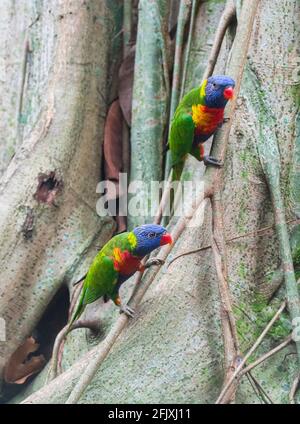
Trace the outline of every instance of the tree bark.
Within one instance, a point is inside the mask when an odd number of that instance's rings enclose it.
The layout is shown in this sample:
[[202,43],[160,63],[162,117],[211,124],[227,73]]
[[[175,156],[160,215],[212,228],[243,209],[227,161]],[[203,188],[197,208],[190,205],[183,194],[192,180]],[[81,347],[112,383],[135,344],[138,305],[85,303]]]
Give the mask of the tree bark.
[[[251,38],[244,77],[231,130],[224,168],[224,182],[222,196],[224,227],[227,255],[228,280],[241,352],[247,354],[285,299],[285,289],[278,284],[271,284],[266,291],[267,277],[277,271],[281,261],[278,239],[272,226],[275,222],[270,193],[261,159],[261,142],[269,139],[267,129],[261,125],[271,113],[275,125],[274,131],[280,159],[279,179],[285,215],[290,230],[293,226],[292,222],[299,214],[299,129],[299,81],[294,77],[299,65],[297,50],[300,39],[299,19],[300,5],[296,0],[265,0],[260,2]],[[86,403],[214,403],[221,392],[224,374],[224,356],[217,277],[212,249],[181,257],[168,268],[168,260],[181,253],[212,244],[211,209],[207,204],[203,224],[199,227],[185,229],[143,298],[135,319],[130,321],[115,343],[79,402]],[[96,56],[92,41],[109,40],[104,27],[98,28],[95,35],[89,13],[82,10],[76,31],[68,39],[64,30],[58,38],[61,46],[74,44],[72,54],[99,61],[101,71],[96,78],[86,77],[81,66],[70,74],[55,66],[51,72],[50,92],[60,93],[60,102],[55,101],[54,117],[39,149],[39,140],[32,152],[31,168],[18,154],[8,170],[14,165],[16,172],[7,183],[13,194],[5,190],[0,197],[10,205],[7,214],[22,226],[26,216],[15,207],[21,204],[39,208],[41,219],[38,223],[54,245],[53,250],[61,268],[53,276],[44,251],[44,237],[27,242],[17,235],[9,219],[5,220],[6,241],[2,252],[9,252],[6,256],[7,272],[1,284],[9,287],[1,308],[5,307],[7,316],[18,315],[23,321],[13,327],[15,332],[6,352],[7,357],[29,330],[59,285],[63,274],[72,275],[85,247],[103,225],[103,221],[93,215],[90,208],[76,219],[74,227],[84,229],[85,237],[69,225],[65,232],[76,247],[65,251],[62,234],[53,239],[53,229],[60,228],[57,217],[64,210],[68,223],[74,210],[73,204],[64,189],[75,183],[81,187],[83,197],[90,206],[95,192],[86,192],[85,185],[66,163],[66,146],[82,146],[71,164],[88,170],[86,177],[90,181],[95,162],[100,160],[94,144],[87,135],[82,143],[82,128],[86,128],[86,113],[79,132],[74,115],[82,116],[87,99],[94,98],[95,90],[73,91],[79,84],[72,84],[71,95],[66,89],[67,81],[80,73],[83,88],[90,87],[93,81],[104,90],[107,65],[102,54]],[[63,359],[63,373],[49,384],[45,384],[47,369],[43,370],[29,386],[10,402],[15,403],[64,403],[87,366],[95,356],[98,344],[108,334],[119,315],[113,305],[98,303],[87,308],[87,312],[97,311],[101,320],[101,333],[96,339],[83,329],[72,332],[66,341]],[[154,168],[161,139],[161,121],[150,121],[149,126],[143,127],[144,119],[163,119],[166,103],[162,95],[163,70],[160,62],[159,68],[146,67],[152,79],[161,82],[145,94],[135,88],[133,95],[136,116],[144,117],[140,121],[136,119],[132,140],[142,161],[131,159],[132,177],[149,181],[161,173],[161,164]],[[200,2],[197,11],[186,78],[185,91],[200,84],[208,60],[217,25],[226,1]],[[294,343],[290,343],[251,370],[253,376],[274,403],[287,403],[298,369]],[[63,191],[57,195],[58,210],[54,206],[39,205],[32,199],[37,181],[36,167],[43,172],[61,169],[64,185]],[[250,359],[248,365],[282,343],[291,334],[291,323],[288,313],[283,311]],[[233,22],[221,47],[215,74],[228,73],[227,65],[237,25]],[[237,388],[236,403],[262,403],[247,379],[243,376]],[[190,157],[184,170],[185,176],[200,184],[204,166]],[[156,151],[143,158],[140,133],[150,130]],[[52,144],[57,143],[54,122],[64,136],[64,149],[56,156],[52,151]],[[12,178],[19,183],[26,182],[21,203],[17,202],[18,196]],[[128,298],[133,284],[132,279],[122,287],[122,298]],[[267,115],[256,101],[262,94],[270,108]],[[38,154],[45,150],[51,158],[51,167],[46,166]],[[47,93],[44,117],[48,117],[51,103]],[[139,26],[138,43],[148,41],[143,38],[144,27]],[[144,106],[147,98],[156,99],[149,110]],[[23,294],[18,288],[22,281],[30,286]],[[139,64],[149,51],[139,50]],[[112,227],[109,222],[104,228],[107,237]],[[88,128],[93,128],[95,117],[92,113]],[[89,40],[81,50],[84,34]],[[97,112],[106,111],[100,101]],[[265,227],[272,228],[264,233],[256,232]],[[55,49],[54,64],[61,50]],[[41,283],[48,288],[41,296]],[[141,76],[136,68],[136,76],[141,85]],[[169,227],[171,232],[176,222],[174,218]],[[91,184],[93,191],[98,174]],[[94,7],[104,8],[95,1]],[[19,312],[26,303],[26,311]],[[88,257],[81,267],[88,264]]]
[[[106,111],[107,81],[109,74],[108,52],[111,48],[109,22],[113,19],[111,11],[104,2],[93,1],[89,2],[71,0],[56,2],[54,9],[44,8],[41,20],[47,20],[51,12],[53,26],[47,36],[52,36],[54,45],[49,73],[37,119],[10,163],[0,182],[0,202],[1,206],[0,229],[1,251],[1,277],[0,316],[6,320],[6,342],[1,345],[0,372],[12,353],[37,324],[46,307],[60,286],[69,282],[91,247],[95,254],[95,244],[102,244],[113,234],[114,224],[111,218],[100,218],[96,212],[97,193],[96,188],[101,176],[101,149],[104,115]],[[44,51],[37,51],[38,58],[45,66]],[[33,67],[34,77],[38,71]],[[28,80],[33,86],[37,82]],[[39,37],[43,42],[43,33]]]

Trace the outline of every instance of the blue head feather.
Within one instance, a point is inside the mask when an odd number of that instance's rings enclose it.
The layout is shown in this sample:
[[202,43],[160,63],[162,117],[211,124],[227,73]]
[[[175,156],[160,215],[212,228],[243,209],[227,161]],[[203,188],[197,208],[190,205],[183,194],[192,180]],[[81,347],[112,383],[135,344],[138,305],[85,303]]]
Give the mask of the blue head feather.
[[134,229],[133,232],[137,239],[137,245],[133,252],[133,254],[140,257],[144,257],[150,253],[161,245],[161,239],[163,235],[167,233],[166,229],[160,225],[152,224],[145,224]]
[[231,78],[227,76],[223,75],[216,75],[208,78],[206,87],[205,92],[206,93],[205,98],[205,102],[206,106],[213,108],[224,108],[228,100],[224,96],[224,90],[229,87],[235,88],[235,81]]

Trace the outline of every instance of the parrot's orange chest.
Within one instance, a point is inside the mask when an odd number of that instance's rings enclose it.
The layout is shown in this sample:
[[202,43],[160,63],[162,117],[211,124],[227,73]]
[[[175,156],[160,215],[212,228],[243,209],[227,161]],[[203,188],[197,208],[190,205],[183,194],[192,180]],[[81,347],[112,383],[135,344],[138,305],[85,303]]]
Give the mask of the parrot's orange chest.
[[200,135],[203,134],[210,134],[214,132],[217,128],[223,121],[224,117],[224,108],[210,108],[204,105],[199,104],[192,106],[192,118],[195,125],[195,133]]
[[141,262],[140,258],[137,257],[132,255],[131,253],[126,250],[123,253],[120,248],[115,248],[113,252],[114,267],[116,271],[117,271],[122,275],[126,276],[134,274],[140,268]]

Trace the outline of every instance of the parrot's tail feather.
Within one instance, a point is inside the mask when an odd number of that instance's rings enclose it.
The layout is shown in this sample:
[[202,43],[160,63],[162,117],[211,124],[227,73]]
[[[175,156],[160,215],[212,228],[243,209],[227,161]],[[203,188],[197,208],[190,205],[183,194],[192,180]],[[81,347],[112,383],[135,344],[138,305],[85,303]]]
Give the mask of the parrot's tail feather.
[[[172,182],[176,181],[180,181],[181,176],[184,165],[184,162],[180,162],[174,165],[173,164],[172,173]],[[174,190],[171,190],[170,193],[170,206],[171,214],[174,213],[174,209],[173,211],[174,205],[174,201],[175,195]]]
[[182,171],[184,166],[184,162],[180,162],[176,164],[175,164],[172,169],[172,181],[179,181],[181,177]]
[[73,286],[76,286],[77,285],[85,279],[87,275],[87,273],[77,281],[74,283],[73,282]]
[[83,313],[85,306],[83,302],[85,293],[85,288],[83,288],[81,294],[78,305],[69,323],[68,330],[69,331],[72,325],[80,316]]

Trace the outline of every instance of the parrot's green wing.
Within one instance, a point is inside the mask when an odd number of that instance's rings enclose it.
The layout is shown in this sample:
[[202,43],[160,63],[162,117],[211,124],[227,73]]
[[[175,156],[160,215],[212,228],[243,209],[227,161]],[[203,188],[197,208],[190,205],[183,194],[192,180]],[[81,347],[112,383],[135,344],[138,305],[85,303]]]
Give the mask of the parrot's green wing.
[[126,250],[130,252],[135,245],[136,241],[131,238],[130,233],[126,232],[115,236],[108,242],[105,245],[96,256],[89,270],[85,279],[84,286],[85,291],[84,293],[83,304],[85,305],[93,302],[104,295],[108,295],[110,298],[115,292],[115,288],[119,275],[118,271],[114,267],[115,250],[122,252]]
[[119,274],[114,265],[115,250],[122,252],[126,250],[132,252],[136,245],[136,237],[130,232],[126,232],[115,236],[105,244],[95,258],[85,278],[79,302],[76,310],[70,322],[69,327],[81,315],[86,305],[93,302],[101,297],[105,295],[114,300],[118,292],[118,280]]
[[92,303],[93,302],[105,294],[110,295],[113,291],[114,287],[117,282],[118,276],[118,272],[115,270],[113,260],[112,258],[102,253],[102,255],[97,255],[95,259],[90,268],[85,281],[86,289],[84,297],[84,304]]
[[104,254],[102,249],[94,260],[85,279],[80,298],[76,311],[71,320],[70,325],[81,315],[86,305],[93,302],[101,297],[105,295],[109,296],[114,294],[116,285],[118,280],[118,272],[114,268],[114,264],[112,258]]
[[174,116],[171,126],[169,142],[172,160],[172,166],[173,166],[181,162],[185,159],[186,154],[190,152],[192,148],[195,126],[191,114],[183,112],[180,112]]
[[172,181],[179,181],[182,173],[183,168],[186,155],[192,150],[192,146],[194,137],[194,130],[195,128],[191,114],[185,113],[180,113],[175,115],[172,123],[170,132],[169,145],[171,153],[172,177]]
[[205,91],[203,91],[202,86],[192,90],[183,97],[176,110],[172,121],[169,138],[169,142],[168,142],[171,154],[171,159],[173,170],[173,180],[179,180],[184,163],[186,155],[191,152],[193,143],[195,126],[192,116],[192,106],[198,104],[204,104],[204,99]]

